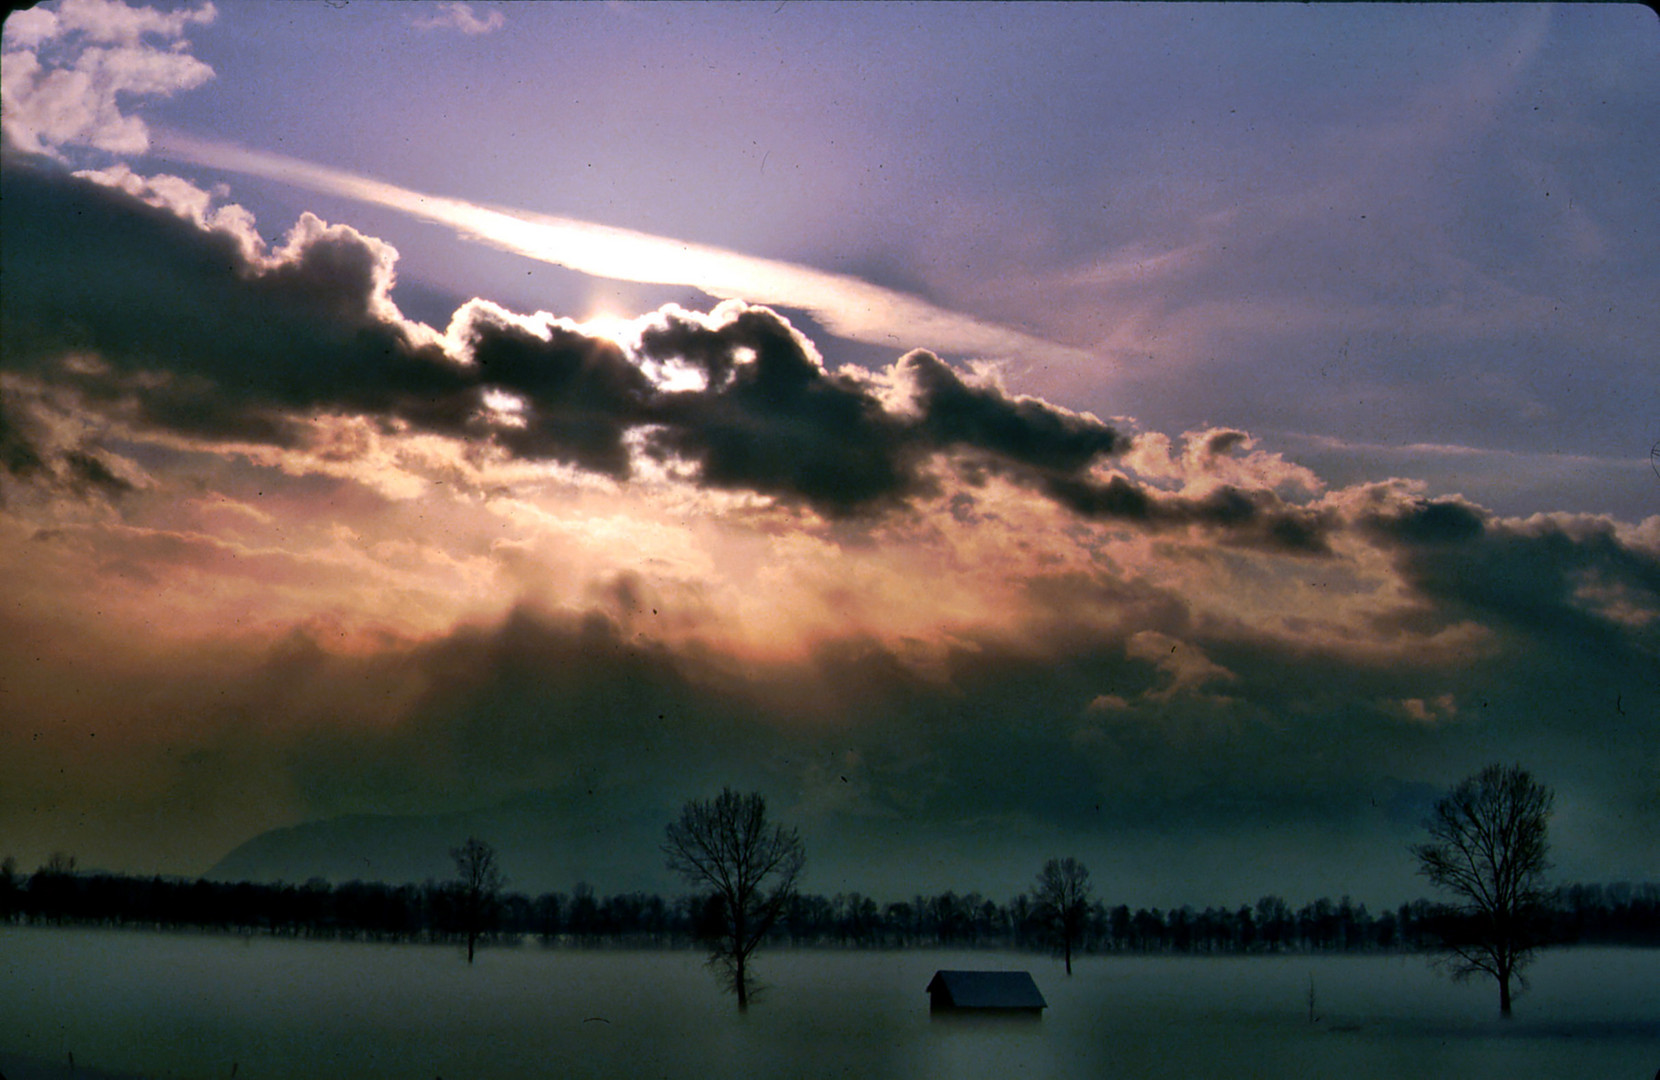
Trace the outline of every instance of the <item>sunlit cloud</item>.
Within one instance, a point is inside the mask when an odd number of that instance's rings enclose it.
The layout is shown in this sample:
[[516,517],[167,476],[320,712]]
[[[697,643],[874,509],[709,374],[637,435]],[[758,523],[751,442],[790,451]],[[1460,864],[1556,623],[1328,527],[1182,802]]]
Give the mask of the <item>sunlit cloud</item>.
[[150,8],[131,8],[112,0],[65,0],[54,10],[42,6],[8,14],[4,25],[3,66],[0,82],[0,127],[8,144],[26,152],[59,155],[61,148],[78,146],[122,154],[143,153],[149,146],[149,129],[140,117],[124,110],[125,98],[167,96],[202,85],[215,75],[210,65],[191,55],[185,32],[190,26],[211,23],[218,13],[211,3],[164,13]]
[[1417,697],[1403,699],[1396,703],[1400,710],[1408,719],[1421,724],[1431,724],[1449,721],[1457,718],[1458,710],[1455,695],[1445,694],[1428,701]]
[[1182,695],[1199,695],[1207,684],[1238,680],[1234,673],[1211,661],[1201,650],[1159,631],[1145,630],[1132,635],[1126,644],[1126,653],[1131,658],[1152,663],[1168,680],[1163,688],[1149,692],[1148,697],[1157,700],[1169,700]]

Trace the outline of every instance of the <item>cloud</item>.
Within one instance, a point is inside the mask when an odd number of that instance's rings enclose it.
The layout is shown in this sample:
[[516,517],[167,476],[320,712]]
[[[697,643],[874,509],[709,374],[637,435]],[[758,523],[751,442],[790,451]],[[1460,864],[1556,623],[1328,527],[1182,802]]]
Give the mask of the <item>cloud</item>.
[[1049,495],[1087,519],[1120,521],[1156,531],[1192,527],[1219,531],[1224,543],[1310,556],[1320,556],[1329,553],[1328,534],[1335,523],[1329,514],[1318,508],[1291,503],[1269,490],[1252,490],[1225,483],[1208,483],[1197,493],[1167,493],[1137,482],[1119,472],[1103,478],[1073,474],[1051,475],[1042,482]]
[[1458,712],[1455,695],[1445,693],[1430,701],[1418,697],[1402,699],[1397,704],[1403,714],[1415,722],[1429,724],[1450,720],[1456,717]]
[[[1179,453],[1157,432],[1133,438],[1107,422],[968,377],[927,351],[909,351],[884,371],[829,370],[813,343],[773,309],[727,300],[705,315],[672,306],[633,322],[597,328],[544,313],[521,315],[479,299],[462,306],[442,332],[404,318],[392,299],[398,254],[386,243],[305,213],[280,246],[267,248],[249,214],[174,176],[139,177],[122,165],[75,179],[19,165],[5,171],[7,389],[4,458],[11,475],[116,494],[95,465],[133,485],[142,476],[72,416],[92,416],[131,437],[171,436],[258,457],[266,446],[291,468],[360,478],[413,495],[438,477],[399,473],[386,448],[414,462],[414,435],[451,440],[453,450],[418,451],[451,478],[490,459],[570,467],[615,482],[675,482],[810,507],[832,519],[870,515],[942,493],[941,477],[953,477],[955,513],[977,514],[975,489],[988,475],[1049,498],[1083,520],[1125,526],[1157,536],[1211,535],[1230,548],[1329,559],[1336,539],[1358,531],[1386,550],[1407,552],[1483,536],[1489,513],[1460,500],[1426,500],[1387,484],[1330,497],[1309,469],[1256,449],[1249,433],[1224,427],[1186,433]],[[1590,564],[1561,586],[1640,620],[1645,609],[1631,580]]]
[[63,148],[80,146],[120,154],[140,154],[149,148],[149,130],[140,118],[123,112],[119,97],[166,96],[199,86],[213,77],[213,68],[188,53],[187,27],[212,23],[217,12],[211,3],[170,12],[130,7],[112,0],[64,0],[54,9],[42,6],[8,16],[4,31],[3,73],[0,77],[0,125],[6,144],[22,151],[60,156]]
[[968,386],[958,374],[932,354],[918,349],[899,359],[897,376],[911,388],[912,404],[936,446],[957,446],[993,452],[1006,460],[1053,472],[1074,474],[1100,458],[1120,454],[1129,448],[1129,438],[1092,416],[1073,413],[1031,397],[1012,398],[996,386]]
[[1409,839],[1384,810],[1414,784],[1450,782],[1494,753],[1537,759],[1608,813],[1654,825],[1655,626],[1660,626],[1660,518],[1636,525],[1584,514],[1511,518],[1403,479],[1332,489],[1307,467],[1258,449],[1245,429],[1207,426],[1173,440],[1015,393],[925,351],[906,351],[880,371],[837,367],[778,310],[737,300],[598,325],[471,299],[439,330],[405,318],[395,303],[397,253],[385,242],[308,214],[269,246],[247,216],[183,180],[112,169],[84,177],[10,161],[4,169],[0,509],[1,652],[0,829],[47,819],[92,861],[132,849],[134,813],[195,845],[168,865],[196,869],[258,828],[325,815],[474,807],[539,792],[614,814],[725,782],[767,788],[855,876],[874,849],[911,850],[933,837],[1037,836],[1094,858],[1156,833],[1161,851],[1228,830],[1317,830],[1329,845],[1366,834],[1385,861]]
[[253,215],[237,204],[214,205],[214,195],[179,177],[168,174],[142,176],[122,162],[101,170],[79,170],[75,175],[107,187],[117,188],[150,206],[167,210],[191,223],[204,232],[225,234],[236,241],[243,259],[251,265],[259,264],[264,257],[264,242],[257,229]]
[[1065,364],[1095,362],[1083,352],[927,303],[923,300],[851,277],[707,246],[564,217],[484,206],[457,199],[425,194],[338,170],[278,155],[169,133],[161,142],[161,153],[174,159],[277,180],[312,190],[384,206],[456,229],[459,235],[524,256],[599,277],[634,282],[689,285],[715,297],[798,308],[813,314],[831,333],[856,341],[902,349],[921,346],[985,357],[1011,357]]
[[470,3],[441,0],[436,5],[436,13],[416,17],[411,24],[419,30],[454,30],[469,36],[485,35],[506,25],[506,16],[498,9],[490,9],[482,18],[474,12]]
[[[196,437],[304,448],[318,413],[359,417],[495,447],[518,459],[556,461],[626,481],[641,460],[684,465],[700,484],[798,500],[837,517],[892,503],[929,486],[922,469],[932,455],[961,450],[1062,478],[1128,446],[1128,439],[1095,418],[968,384],[928,353],[903,357],[886,379],[912,390],[907,409],[889,410],[878,378],[855,368],[831,373],[807,339],[771,309],[728,300],[706,317],[671,306],[643,321],[626,344],[548,314],[521,316],[479,299],[460,308],[443,334],[404,318],[391,299],[397,252],[382,242],[304,213],[279,248],[266,250],[246,213],[234,207],[211,208],[204,193],[176,177],[141,179],[119,168],[70,180],[21,166],[7,172],[7,274],[23,291],[7,290],[7,341],[21,370],[73,390],[134,425]],[[698,373],[699,384],[676,385],[669,371]],[[73,368],[60,364],[65,349],[88,357]]]
[[[1412,547],[1482,535],[1488,513],[1458,500],[1424,500],[1385,485],[1322,498],[1323,483],[1307,468],[1257,450],[1249,433],[1224,427],[1186,433],[1179,455],[1158,432],[1133,438],[1113,425],[963,374],[925,350],[906,353],[885,371],[830,370],[812,342],[770,308],[729,300],[704,315],[671,305],[639,320],[597,328],[544,313],[521,315],[479,299],[460,307],[443,333],[405,318],[392,300],[398,253],[383,242],[305,213],[279,247],[267,248],[249,214],[174,176],[140,177],[122,166],[71,178],[22,165],[6,171],[8,402],[5,457],[14,476],[44,475],[42,418],[79,405],[128,431],[277,449],[350,475],[351,463],[396,432],[437,436],[507,460],[564,465],[621,483],[649,476],[805,505],[833,518],[868,514],[938,493],[944,474],[973,485],[989,474],[1046,496],[1085,520],[1128,525],[1161,536],[1199,530],[1240,549],[1329,558],[1334,537],[1355,526],[1386,547]],[[118,460],[83,438],[51,439],[58,477],[93,476],[89,462]]]
[[[1379,856],[1363,889],[1411,890],[1409,866],[1389,863],[1417,823],[1382,818],[1407,783],[1450,780],[1488,751],[1482,729],[1502,724],[1507,752],[1547,760],[1552,783],[1596,781],[1608,805],[1635,812],[1645,781],[1610,774],[1611,759],[1641,745],[1657,702],[1652,685],[1628,682],[1621,706],[1631,717],[1577,703],[1582,667],[1538,664],[1523,650],[1468,659],[1356,666],[1333,655],[1184,623],[1187,598],[1125,630],[1047,636],[1034,619],[1006,639],[985,631],[963,634],[923,667],[899,648],[849,630],[792,659],[758,663],[660,633],[650,609],[673,610],[642,576],[596,589],[587,602],[555,610],[522,605],[421,638],[387,636],[371,648],[342,648],[323,619],[273,638],[233,636],[203,648],[121,636],[109,625],[44,654],[27,632],[0,662],[21,718],[54,701],[65,726],[40,743],[23,727],[0,722],[0,749],[27,773],[0,793],[1,822],[100,786],[190,836],[186,811],[209,800],[241,822],[281,823],[355,813],[438,812],[491,805],[530,793],[559,807],[574,799],[597,821],[658,808],[722,782],[760,788],[812,837],[818,870],[866,891],[903,893],[916,879],[865,857],[885,849],[914,851],[930,837],[992,837],[1023,828],[1097,859],[1151,831],[1172,852],[1199,836],[1312,828],[1329,843]],[[265,574],[237,564],[275,555],[157,534],[131,537],[136,559],[165,546],[224,573]],[[944,886],[985,888],[1002,867],[942,856]],[[84,856],[116,849],[85,823],[75,835]],[[214,859],[231,845],[213,828],[197,858]],[[948,569],[933,582],[936,593],[960,588],[958,572]],[[67,703],[49,689],[68,677],[82,689]],[[1310,889],[1355,888],[1315,872]],[[277,567],[291,583],[308,577],[294,561]],[[98,747],[124,738],[120,760]],[[1264,879],[1250,888],[1290,888]]]
[[1169,679],[1168,684],[1162,689],[1148,692],[1148,698],[1167,701],[1181,695],[1200,695],[1204,684],[1220,681],[1237,681],[1237,675],[1211,661],[1203,651],[1161,632],[1144,629],[1131,636],[1126,645],[1126,654],[1132,659],[1151,662]]
[[1180,481],[1184,486],[1221,481],[1244,487],[1259,488],[1309,495],[1318,494],[1324,487],[1323,481],[1307,467],[1288,461],[1280,454],[1256,450],[1257,441],[1247,432],[1231,428],[1210,428],[1183,433],[1181,454],[1173,456],[1171,441],[1161,434],[1154,433],[1137,441],[1135,446],[1125,458],[1125,463],[1142,476]]
[[1375,504],[1361,511],[1359,523],[1395,551],[1399,568],[1417,592],[1432,599],[1445,617],[1463,617],[1577,651],[1592,640],[1604,647],[1637,643],[1621,627],[1645,628],[1660,617],[1660,553],[1608,516],[1541,513],[1524,519],[1501,519],[1459,498],[1429,499],[1394,486],[1368,490],[1362,498]]
[[35,48],[78,35],[89,43],[137,46],[146,35],[154,35],[170,43],[181,41],[188,26],[210,24],[217,15],[213,4],[206,2],[193,9],[182,8],[169,12],[143,7],[132,7],[114,0],[62,0],[53,8],[43,4],[14,13],[6,20],[4,36],[7,43],[20,48]]
[[772,311],[727,302],[706,318],[670,309],[640,334],[642,351],[657,360],[674,357],[705,372],[707,388],[666,394],[653,412],[660,425],[649,435],[649,451],[695,462],[704,483],[771,494],[796,493],[823,509],[838,514],[907,495],[919,485],[914,455],[928,449],[913,426],[887,413],[867,379],[852,372],[828,373],[812,344]]
[[518,457],[564,460],[622,480],[632,475],[631,454],[625,438],[630,428],[646,420],[655,387],[612,340],[584,333],[569,322],[543,314],[523,319],[487,302],[474,300],[457,312],[448,332],[469,364],[469,379],[517,404],[511,416],[496,415],[495,438]]

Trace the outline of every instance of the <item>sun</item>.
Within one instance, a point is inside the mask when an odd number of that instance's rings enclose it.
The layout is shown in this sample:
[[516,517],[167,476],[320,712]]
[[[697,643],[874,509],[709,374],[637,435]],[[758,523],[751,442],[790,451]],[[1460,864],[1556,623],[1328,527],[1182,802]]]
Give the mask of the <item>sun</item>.
[[627,315],[620,312],[616,306],[594,296],[586,306],[583,317],[574,323],[576,329],[590,336],[603,338],[614,342],[626,350],[638,335],[639,315]]

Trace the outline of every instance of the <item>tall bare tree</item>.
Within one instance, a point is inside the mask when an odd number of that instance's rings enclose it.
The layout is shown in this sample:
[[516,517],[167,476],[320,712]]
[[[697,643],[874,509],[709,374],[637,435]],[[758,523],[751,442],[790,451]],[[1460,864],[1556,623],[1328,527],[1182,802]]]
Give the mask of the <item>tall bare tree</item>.
[[767,822],[764,798],[756,792],[742,796],[726,788],[716,799],[688,801],[679,819],[668,826],[662,850],[670,867],[694,885],[712,890],[719,931],[712,937],[710,965],[723,976],[728,989],[735,993],[740,1010],[747,1009],[750,996],[749,959],[777,921],[797,887],[805,862],[804,846],[797,831]]
[[505,883],[505,879],[499,867],[495,850],[492,845],[475,837],[469,837],[464,844],[450,852],[458,870],[455,891],[459,919],[467,936],[468,964],[474,963],[476,941],[487,927]]
[[1498,980],[1501,1017],[1512,1015],[1512,978],[1522,983],[1522,973],[1540,942],[1541,880],[1547,864],[1547,825],[1553,806],[1553,793],[1519,765],[1492,764],[1465,780],[1436,803],[1425,826],[1432,840],[1412,847],[1419,862],[1419,873],[1457,898],[1457,907],[1462,916],[1443,945],[1453,958],[1452,974],[1460,980],[1482,972]]
[[1091,888],[1088,869],[1074,857],[1047,860],[1038,876],[1036,894],[1037,911],[1063,950],[1067,975],[1072,975],[1072,956],[1074,944],[1081,938],[1087,919]]

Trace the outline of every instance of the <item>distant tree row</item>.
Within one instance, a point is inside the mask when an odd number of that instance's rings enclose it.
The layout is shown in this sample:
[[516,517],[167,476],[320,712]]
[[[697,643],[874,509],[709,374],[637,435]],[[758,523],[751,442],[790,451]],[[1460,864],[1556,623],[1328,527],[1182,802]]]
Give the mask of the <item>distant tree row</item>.
[[533,933],[546,943],[702,944],[716,973],[743,1010],[750,1000],[751,956],[764,944],[890,948],[937,946],[1054,949],[1071,975],[1074,951],[1200,954],[1302,952],[1433,951],[1456,979],[1490,975],[1497,984],[1501,1016],[1509,1017],[1526,968],[1542,944],[1581,941],[1660,945],[1660,886],[1543,888],[1554,793],[1520,765],[1495,763],[1466,778],[1436,802],[1424,825],[1429,840],[1411,847],[1420,872],[1452,902],[1419,901],[1375,917],[1348,898],[1316,900],[1295,912],[1277,895],[1235,908],[1136,910],[1093,901],[1088,869],[1074,858],[1050,859],[1038,873],[1035,890],[1002,906],[977,894],[945,893],[882,905],[855,893],[826,898],[797,892],[807,856],[799,832],[768,820],[763,796],[724,790],[717,798],[690,801],[667,827],[661,851],[669,867],[700,892],[672,901],[636,893],[599,902],[585,885],[572,894],[510,895],[493,846],[475,836],[451,851],[458,875],[450,883],[397,887],[356,882],[334,888],[319,879],[299,888],[76,874],[74,859],[57,854],[25,881],[9,857],[0,866],[0,920],[209,927],[398,940],[464,940],[470,965],[480,940],[522,941]]
[[[461,881],[400,885],[356,881],[333,885],[316,878],[302,885],[239,883],[79,872],[61,857],[27,875],[9,859],[0,864],[0,922],[253,932],[297,937],[466,944],[469,934],[491,944],[529,940],[568,946],[685,947],[709,942],[722,933],[725,902],[708,895],[662,896],[637,892],[603,896],[587,885],[533,897],[514,892],[470,896]],[[1276,895],[1250,905],[1160,910],[1090,902],[1075,914],[1074,952],[1210,954],[1417,951],[1435,948],[1456,930],[1457,915],[1450,908],[1423,900],[1374,914],[1362,903],[1324,898],[1295,907]],[[768,945],[879,949],[940,947],[1062,951],[1063,945],[1038,890],[1001,903],[975,892],[950,891],[884,903],[858,893],[790,895],[763,934]],[[1561,886],[1546,895],[1544,937],[1552,942],[1660,946],[1660,884],[1622,884]]]

